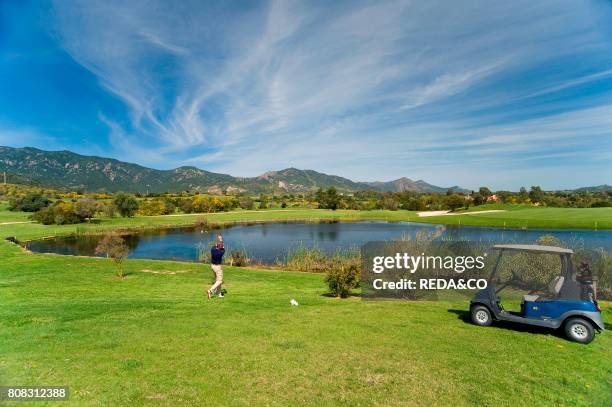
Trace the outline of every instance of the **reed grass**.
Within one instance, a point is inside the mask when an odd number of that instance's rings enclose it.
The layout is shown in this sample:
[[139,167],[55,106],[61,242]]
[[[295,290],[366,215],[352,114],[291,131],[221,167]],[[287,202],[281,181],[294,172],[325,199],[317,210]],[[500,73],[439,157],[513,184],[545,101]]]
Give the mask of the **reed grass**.
[[301,245],[296,248],[290,249],[285,258],[282,262],[277,261],[277,264],[291,270],[308,272],[325,273],[338,267],[338,265],[360,265],[361,258],[359,249],[356,247],[345,249],[338,248],[332,255],[317,247],[309,247]]

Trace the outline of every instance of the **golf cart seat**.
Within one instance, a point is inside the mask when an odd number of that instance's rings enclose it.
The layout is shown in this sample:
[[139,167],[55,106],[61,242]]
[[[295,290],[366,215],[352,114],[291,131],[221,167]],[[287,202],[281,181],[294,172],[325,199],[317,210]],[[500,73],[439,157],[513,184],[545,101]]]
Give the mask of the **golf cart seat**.
[[549,291],[556,297],[558,297],[560,293],[564,283],[565,277],[563,276],[558,276],[553,279],[549,285]]
[[[563,276],[556,276],[550,283],[548,289],[549,293],[555,298],[559,296],[562,287],[565,279]],[[541,296],[537,294],[528,294],[523,296],[523,302],[532,302],[537,301]]]

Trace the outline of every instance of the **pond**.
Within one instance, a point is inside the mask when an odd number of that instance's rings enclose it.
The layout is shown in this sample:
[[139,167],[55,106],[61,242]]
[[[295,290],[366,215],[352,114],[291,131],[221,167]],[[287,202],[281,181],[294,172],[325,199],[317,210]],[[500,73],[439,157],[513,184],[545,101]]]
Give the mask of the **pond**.
[[[311,223],[276,223],[241,225],[236,225],[220,229],[201,230],[194,228],[181,228],[156,230],[124,236],[130,249],[129,258],[162,259],[196,261],[198,257],[198,248],[206,248],[220,232],[224,237],[227,252],[234,250],[245,250],[254,263],[272,264],[285,259],[289,251],[302,247],[317,247],[329,253],[339,249],[356,249],[366,241],[389,240],[405,237],[413,237],[418,233],[434,233],[439,227],[442,232],[441,239],[481,241],[495,243],[535,243],[541,235],[553,235],[571,247],[582,246],[590,248],[599,248],[612,249],[612,231],[564,230],[505,230],[497,228],[463,227],[456,227],[408,222],[384,222],[366,221],[361,222]],[[35,252],[93,256],[97,244],[102,236],[72,236],[29,242],[26,248]]]

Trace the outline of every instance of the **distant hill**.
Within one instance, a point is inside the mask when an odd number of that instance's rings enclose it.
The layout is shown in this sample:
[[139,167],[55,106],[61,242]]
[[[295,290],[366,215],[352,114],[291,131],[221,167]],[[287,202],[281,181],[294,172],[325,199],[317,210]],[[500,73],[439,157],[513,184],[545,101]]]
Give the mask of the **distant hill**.
[[0,147],[0,171],[6,171],[26,178],[43,185],[61,188],[78,189],[89,191],[107,191],[111,192],[122,191],[144,192],[148,189],[155,192],[189,190],[199,186],[225,185],[231,183],[235,178],[228,175],[212,173],[193,167],[181,167],[171,170],[164,171],[147,168],[136,164],[122,162],[114,159],[91,156],[84,156],[68,151],[45,151],[32,148],[14,148]]
[[311,170],[302,170],[294,168],[290,168],[278,171],[270,171],[263,174],[255,179],[266,182],[272,186],[284,189],[290,191],[302,191],[316,189],[320,187],[324,188],[328,188],[332,186],[340,190],[351,191],[363,189],[370,189],[370,186],[366,183],[355,182],[343,177],[321,173]]
[[470,191],[457,186],[449,187],[441,187],[430,184],[422,180],[414,181],[405,177],[403,177],[396,180],[385,182],[369,182],[366,184],[377,190],[387,192],[404,192],[408,191],[415,192],[445,192],[450,189],[456,192],[468,192]]
[[[109,158],[82,155],[67,151],[46,151],[30,147],[22,148],[0,147],[0,171],[6,171],[10,182],[42,185],[51,187],[90,191],[163,192],[196,191],[215,193],[227,193],[246,192],[250,193],[291,192],[303,192],[316,189],[334,187],[341,191],[352,191],[368,189],[382,191],[392,191],[445,192],[448,188],[438,187],[421,180],[415,181],[405,178],[388,182],[357,182],[338,176],[326,174],[311,170],[302,170],[294,168],[267,172],[257,177],[246,178],[211,172],[190,166],[186,166],[168,170],[158,170]],[[458,187],[451,187],[458,191],[466,191]]]
[[612,190],[612,186],[605,184],[602,185],[589,187],[583,187],[575,189],[572,191],[579,192],[604,192]]
[[6,176],[7,183],[23,185],[32,186],[43,186],[39,184],[41,183],[36,182],[29,178],[22,175],[13,173],[9,171],[0,170],[0,183],[4,181],[4,176]]

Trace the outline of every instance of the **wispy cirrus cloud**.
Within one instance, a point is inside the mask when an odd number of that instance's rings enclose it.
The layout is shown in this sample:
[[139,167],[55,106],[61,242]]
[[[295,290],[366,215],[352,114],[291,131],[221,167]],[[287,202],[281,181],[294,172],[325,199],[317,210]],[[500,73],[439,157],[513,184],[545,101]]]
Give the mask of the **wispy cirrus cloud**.
[[[156,166],[172,166],[186,163],[239,175],[254,175],[270,169],[290,166],[314,168],[358,179],[386,179],[409,176],[443,184],[451,183],[473,186],[483,182],[496,186],[496,175],[531,157],[533,182],[559,184],[547,169],[553,165],[546,157],[566,157],[576,153],[599,158],[612,148],[604,139],[610,132],[609,107],[612,103],[612,41],[605,25],[606,5],[568,2],[436,2],[386,1],[340,2],[325,5],[298,1],[243,2],[96,2],[55,0],[51,21],[59,43],[72,59],[95,76],[100,85],[124,105],[125,114],[100,107],[99,120],[106,125],[114,156]],[[498,187],[516,187],[521,181],[504,177]],[[451,181],[447,169],[454,167]]]

